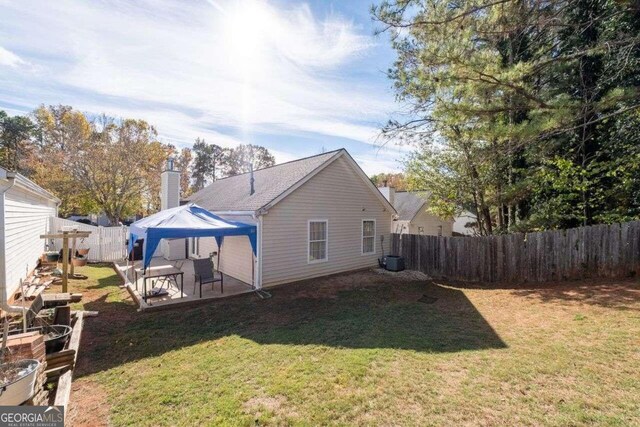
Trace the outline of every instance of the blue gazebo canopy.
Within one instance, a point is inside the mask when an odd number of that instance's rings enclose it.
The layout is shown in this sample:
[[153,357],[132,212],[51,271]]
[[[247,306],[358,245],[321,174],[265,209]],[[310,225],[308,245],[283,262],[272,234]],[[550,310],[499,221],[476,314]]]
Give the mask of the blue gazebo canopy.
[[256,254],[256,245],[257,227],[253,225],[224,219],[195,204],[190,204],[182,206],[164,210],[135,222],[130,226],[129,253],[132,251],[134,244],[137,240],[144,239],[143,252],[143,268],[147,268],[156,249],[161,239],[187,238],[194,237],[215,237],[219,247],[221,246],[224,236],[239,236],[246,235],[249,239],[254,255]]

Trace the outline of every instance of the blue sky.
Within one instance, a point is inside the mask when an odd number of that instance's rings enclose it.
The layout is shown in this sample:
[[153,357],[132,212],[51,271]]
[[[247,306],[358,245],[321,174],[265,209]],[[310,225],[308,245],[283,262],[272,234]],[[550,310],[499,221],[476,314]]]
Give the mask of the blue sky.
[[28,113],[41,104],[67,104],[87,113],[144,119],[156,126],[162,140],[181,147],[191,145],[196,136],[229,148],[243,142],[259,144],[269,148],[281,162],[342,147],[347,148],[368,174],[401,170],[407,148],[388,145],[382,148],[376,138],[379,128],[399,107],[394,101],[391,83],[383,73],[395,59],[386,35],[374,37],[375,24],[368,13],[371,1],[321,1],[299,2],[248,0],[137,1],[117,0],[86,1],[58,0],[54,1],[0,0],[0,108],[14,114]]

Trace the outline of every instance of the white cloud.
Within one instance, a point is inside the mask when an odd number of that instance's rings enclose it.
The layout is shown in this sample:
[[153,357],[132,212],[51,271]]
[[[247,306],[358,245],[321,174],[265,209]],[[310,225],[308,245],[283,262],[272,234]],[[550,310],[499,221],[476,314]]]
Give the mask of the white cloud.
[[379,173],[393,173],[402,172],[403,168],[402,160],[404,157],[398,150],[381,148],[380,150],[374,149],[359,155],[354,156],[354,158],[365,173],[369,176]]
[[[311,133],[374,144],[379,125],[394,108],[392,96],[361,77],[344,72],[352,65],[372,54],[374,39],[355,23],[336,13],[318,17],[307,4],[282,5],[260,0],[206,0],[186,2],[106,0],[97,3],[74,0],[41,1],[25,0],[5,4],[0,19],[0,39],[11,39],[11,48],[30,63],[29,80],[17,73],[12,85],[22,90],[4,91],[3,98],[14,105],[36,105],[40,103],[66,103],[87,112],[145,119],[156,126],[167,141],[187,143],[199,136],[222,145],[231,146],[250,141],[244,136],[260,133],[288,136]],[[370,168],[398,169],[390,161],[373,156],[364,158]],[[293,156],[280,152],[275,155],[280,162]],[[0,65],[9,58],[0,47]]]
[[25,61],[23,60],[17,55],[12,52],[1,46],[0,47],[0,65],[3,65],[11,67],[17,67],[20,65],[25,64]]

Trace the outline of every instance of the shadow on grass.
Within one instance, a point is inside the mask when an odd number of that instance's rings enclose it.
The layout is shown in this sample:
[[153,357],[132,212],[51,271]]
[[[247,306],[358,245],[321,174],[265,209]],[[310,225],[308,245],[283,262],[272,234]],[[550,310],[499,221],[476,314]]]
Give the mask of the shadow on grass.
[[[100,311],[99,317],[88,319],[83,335],[82,352],[88,356],[77,368],[80,376],[108,369],[114,366],[230,335],[240,336],[261,344],[312,345],[351,349],[398,349],[422,352],[456,352],[470,350],[506,348],[505,344],[461,291],[427,282],[407,282],[370,272],[360,272],[351,274],[307,281],[270,290],[274,297],[263,301],[253,294],[227,300],[214,301],[207,305],[196,308],[146,313],[133,310],[131,304],[118,299],[108,303],[106,294],[93,301],[84,301],[85,309]],[[427,294],[426,300],[432,304],[418,301]]]
[[637,279],[627,278],[623,279],[601,278],[591,278],[578,281],[549,282],[541,283],[522,283],[518,284],[500,283],[465,282],[441,280],[436,280],[437,283],[442,283],[451,288],[456,289],[506,290],[516,296],[532,298],[544,303],[577,303],[614,309],[640,311],[640,283]]
[[106,288],[117,286],[119,285],[121,281],[119,277],[115,276],[117,277],[112,277],[102,278],[98,279],[96,284],[91,286],[86,286],[86,289],[93,290],[108,289]]
[[611,281],[607,283],[579,284],[566,283],[528,289],[522,289],[514,290],[513,294],[519,296],[534,298],[546,303],[563,302],[584,304],[609,308],[617,310],[625,310],[640,311],[640,286],[638,282],[626,281],[621,282]]

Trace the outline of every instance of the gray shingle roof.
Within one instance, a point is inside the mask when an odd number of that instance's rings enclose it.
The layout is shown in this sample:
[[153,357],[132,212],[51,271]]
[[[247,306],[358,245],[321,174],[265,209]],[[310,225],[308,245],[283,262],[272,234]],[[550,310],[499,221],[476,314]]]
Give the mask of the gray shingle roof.
[[412,220],[418,212],[422,209],[426,202],[427,193],[423,192],[396,192],[394,202],[394,206],[398,214],[400,220]]
[[263,207],[293,186],[298,182],[330,159],[341,150],[337,150],[305,158],[280,164],[275,166],[254,171],[254,194],[250,196],[250,174],[246,173],[218,180],[187,198],[186,200],[197,204],[210,211],[254,211]]

